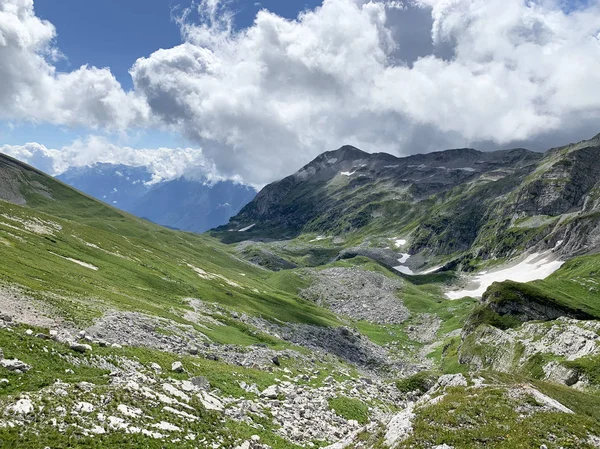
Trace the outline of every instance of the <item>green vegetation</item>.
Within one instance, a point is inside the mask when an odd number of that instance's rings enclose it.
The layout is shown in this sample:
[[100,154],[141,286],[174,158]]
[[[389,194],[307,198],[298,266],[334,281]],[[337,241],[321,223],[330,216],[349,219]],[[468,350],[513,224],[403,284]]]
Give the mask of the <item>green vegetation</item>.
[[407,378],[401,379],[396,381],[396,386],[400,392],[406,393],[416,391],[423,393],[429,390],[435,383],[437,377],[434,373],[426,371],[422,371]]
[[369,407],[361,401],[343,396],[328,399],[329,407],[337,414],[347,420],[355,420],[361,424],[365,424],[369,422]]
[[493,302],[509,302],[524,303],[531,302],[544,305],[550,305],[560,310],[564,314],[586,319],[600,318],[600,302],[598,298],[600,294],[600,255],[589,255],[575,258],[565,263],[561,268],[544,280],[523,284],[509,281],[493,284],[486,293],[486,298]]
[[[518,393],[524,397],[520,401],[515,394],[509,394],[510,386],[502,387],[475,388],[455,387],[447,390],[446,396],[434,406],[417,409],[413,435],[401,444],[400,448],[428,448],[438,445],[447,444],[457,449],[478,448],[525,448],[539,447],[544,444],[554,446],[585,448],[593,448],[592,444],[588,442],[589,432],[598,431],[600,424],[597,415],[593,417],[583,414],[571,415],[554,411],[543,410],[541,405],[527,398],[528,392]],[[598,399],[589,397],[589,401],[599,405]],[[523,402],[530,408],[528,412],[523,407]],[[517,383],[516,379],[512,378],[510,384]],[[580,396],[582,393],[574,392],[573,396]]]

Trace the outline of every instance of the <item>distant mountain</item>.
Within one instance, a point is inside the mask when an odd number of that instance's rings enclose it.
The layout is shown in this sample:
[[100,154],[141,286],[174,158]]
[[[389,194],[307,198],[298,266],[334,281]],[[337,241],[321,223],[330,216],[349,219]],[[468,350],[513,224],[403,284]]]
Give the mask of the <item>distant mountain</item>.
[[221,233],[222,240],[229,241],[258,237],[291,238],[310,233],[344,237],[395,236],[408,240],[406,252],[426,258],[452,256],[464,260],[512,257],[528,249],[546,250],[552,249],[567,257],[600,251],[600,166],[597,162],[600,155],[600,135],[592,139],[541,153],[520,149],[486,152],[469,149],[457,149],[399,158],[388,154],[370,154],[349,146],[324,153],[294,174],[267,186],[225,226],[217,231],[245,231]]
[[228,181],[223,181],[212,184],[199,181],[193,181],[183,178],[151,184],[152,174],[145,168],[111,164],[99,163],[92,166],[73,168],[56,177],[60,180],[89,195],[125,211],[167,227],[195,232],[202,232],[224,224],[257,194],[252,187]]

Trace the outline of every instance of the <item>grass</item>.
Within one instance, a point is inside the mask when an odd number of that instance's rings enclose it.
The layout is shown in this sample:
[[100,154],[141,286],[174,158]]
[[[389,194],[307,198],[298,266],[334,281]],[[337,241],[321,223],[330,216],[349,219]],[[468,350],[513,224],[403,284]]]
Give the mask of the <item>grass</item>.
[[[327,326],[340,324],[332,313],[297,297],[294,290],[303,283],[299,278],[268,273],[232,256],[227,248],[209,237],[165,229],[112,208],[77,192],[52,179],[33,172],[27,172],[30,182],[44,184],[52,196],[52,200],[25,184],[27,203],[25,207],[0,201],[0,237],[4,243],[0,260],[0,283],[20,285],[30,294],[49,303],[67,319],[83,326],[88,324],[108,308],[140,311],[182,322],[181,316],[189,307],[184,298],[192,297],[223,305],[235,310],[267,319]],[[32,231],[31,224],[43,224],[51,233],[42,234]],[[97,270],[82,266],[66,258],[92,264]],[[193,266],[202,270],[209,275],[202,276],[195,272]]]
[[407,393],[417,391],[423,393],[429,390],[435,383],[437,377],[434,373],[427,371],[422,371],[414,375],[403,379],[397,380],[395,384],[398,390],[403,393]]
[[[401,444],[399,448],[427,448],[444,444],[460,449],[473,448],[525,448],[539,447],[544,444],[553,447],[589,448],[593,447],[587,440],[590,433],[598,432],[599,424],[596,417],[579,414],[572,415],[544,410],[526,397],[518,399],[508,393],[509,386],[498,385],[494,387],[476,388],[455,387],[447,389],[447,395],[434,406],[417,409],[416,416],[413,423],[414,429],[413,435]],[[522,413],[520,408],[526,405],[531,408],[530,412]],[[517,379],[504,377],[513,385]]]
[[369,421],[369,407],[363,402],[357,399],[350,398],[343,396],[340,396],[328,399],[329,407],[338,415],[347,420],[355,420],[361,424],[367,424]]

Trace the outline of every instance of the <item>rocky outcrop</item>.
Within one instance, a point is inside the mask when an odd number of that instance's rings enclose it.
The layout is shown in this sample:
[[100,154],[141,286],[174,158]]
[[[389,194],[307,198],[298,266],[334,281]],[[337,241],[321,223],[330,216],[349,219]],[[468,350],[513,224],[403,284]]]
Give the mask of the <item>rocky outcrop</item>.
[[540,320],[541,321],[549,321],[557,319],[561,317],[570,317],[582,320],[594,319],[594,316],[582,310],[572,308],[559,304],[551,298],[541,294],[533,287],[510,281],[503,281],[505,282],[492,284],[484,294],[482,300],[490,310],[501,315],[509,315],[523,322]]

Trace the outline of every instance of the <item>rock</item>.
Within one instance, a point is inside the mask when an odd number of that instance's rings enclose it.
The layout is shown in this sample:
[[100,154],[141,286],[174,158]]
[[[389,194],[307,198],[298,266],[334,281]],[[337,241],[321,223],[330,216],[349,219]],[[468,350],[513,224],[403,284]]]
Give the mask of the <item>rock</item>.
[[557,383],[561,383],[568,386],[571,386],[575,384],[579,381],[579,374],[576,370],[568,368],[555,361],[552,361],[545,365],[543,369],[546,379]]
[[222,412],[224,409],[223,403],[220,400],[206,392],[202,391],[198,396],[201,402],[205,409],[210,410]]
[[1,366],[13,372],[22,373],[29,371],[31,368],[31,366],[17,359],[2,359],[0,362],[0,366]]
[[280,392],[279,386],[277,385],[272,385],[268,387],[260,394],[261,397],[271,399],[277,399]]
[[70,349],[76,352],[82,353],[86,353],[87,352],[92,351],[92,347],[90,345],[76,342],[74,342],[70,344]]
[[34,413],[34,407],[31,400],[28,398],[24,398],[17,401],[18,402],[7,409],[14,414],[23,415],[28,415]]
[[42,333],[38,333],[37,335],[36,333],[36,338],[42,339],[45,340],[50,340],[51,338],[50,336]]
[[91,403],[85,402],[78,402],[75,406],[75,410],[79,412],[86,413],[92,413],[95,409],[95,408]]
[[182,363],[179,361],[177,361],[172,363],[171,370],[176,373],[180,373],[184,372],[184,368]]
[[0,386],[4,386],[9,384],[11,382],[8,379],[4,378],[2,379],[0,379]]
[[240,445],[235,447],[234,449],[250,449],[250,441],[246,441]]
[[198,349],[198,348],[193,346],[188,348],[188,352],[192,355],[198,355],[199,350]]
[[0,351],[0,360],[3,360],[4,358],[4,354],[1,348]]
[[162,368],[161,366],[154,362],[152,364],[151,362],[150,368],[154,370],[156,373],[160,373],[162,372]]
[[12,316],[5,314],[1,314],[0,316],[0,320],[7,322],[12,322],[13,319]]
[[448,387],[467,386],[467,381],[463,374],[449,374],[440,376],[434,388],[435,389]]
[[281,365],[279,357],[277,355],[272,358],[272,362],[277,366],[280,366]]
[[407,408],[393,417],[388,424],[385,436],[385,444],[390,447],[394,447],[398,443],[409,437],[413,429],[412,422],[415,416],[414,413],[414,404],[410,404]]
[[32,331],[34,330],[28,329],[25,332],[25,334],[29,336],[33,335],[34,332]]
[[209,360],[218,361],[219,359],[217,355],[213,354],[209,354],[205,357]]
[[210,389],[210,383],[207,378],[206,378],[202,376],[195,376],[197,377],[190,378],[190,382],[195,386],[201,389],[208,390]]
[[433,447],[432,449],[454,449],[454,447],[452,446],[450,446],[444,443],[444,444]]

